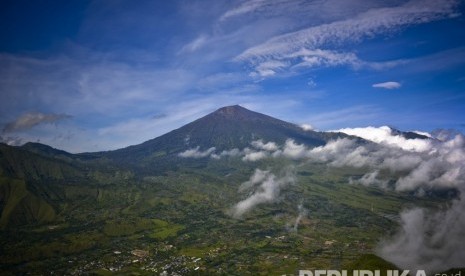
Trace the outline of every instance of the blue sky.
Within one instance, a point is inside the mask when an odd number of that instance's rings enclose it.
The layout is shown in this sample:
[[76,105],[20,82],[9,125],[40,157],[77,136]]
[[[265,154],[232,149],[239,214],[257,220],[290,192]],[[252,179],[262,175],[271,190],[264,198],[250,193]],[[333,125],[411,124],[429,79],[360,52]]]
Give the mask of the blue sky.
[[73,152],[109,150],[143,142],[179,127],[222,106],[236,104],[298,124],[309,124],[320,130],[330,130],[342,128],[389,125],[400,129],[430,131],[440,128],[465,130],[465,33],[464,1],[456,0],[395,0],[391,1],[341,0],[239,0],[222,0],[132,1],[126,0],[34,1],[17,0],[0,2],[0,139],[11,144],[38,141]]

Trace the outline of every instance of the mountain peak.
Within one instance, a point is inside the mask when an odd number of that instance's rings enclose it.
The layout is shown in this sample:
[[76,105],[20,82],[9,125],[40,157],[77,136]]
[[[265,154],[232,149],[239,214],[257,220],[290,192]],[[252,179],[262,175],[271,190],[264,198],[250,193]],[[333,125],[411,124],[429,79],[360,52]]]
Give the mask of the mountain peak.
[[214,112],[213,113],[213,114],[218,115],[225,117],[231,117],[229,118],[240,117],[246,115],[251,115],[253,112],[239,105],[233,105],[231,106],[227,106],[220,108]]
[[251,146],[252,142],[259,140],[283,144],[289,139],[301,144],[311,147],[324,145],[329,140],[341,137],[341,133],[323,133],[312,131],[305,131],[300,127],[294,124],[274,118],[264,114],[249,110],[239,105],[222,107],[207,115],[157,138],[152,139],[141,144],[101,154],[122,163],[127,162],[137,164],[143,160],[153,162],[161,169],[167,164],[167,160],[179,161],[178,154],[190,149],[206,150],[213,148],[219,153],[225,150],[244,149]]
[[200,119],[200,121],[208,120],[212,120],[222,124],[227,122],[231,123],[232,122],[238,122],[244,123],[245,121],[262,122],[273,122],[277,124],[289,124],[285,122],[274,118],[245,108],[239,105],[233,105],[231,106],[227,106],[220,108],[214,112]]

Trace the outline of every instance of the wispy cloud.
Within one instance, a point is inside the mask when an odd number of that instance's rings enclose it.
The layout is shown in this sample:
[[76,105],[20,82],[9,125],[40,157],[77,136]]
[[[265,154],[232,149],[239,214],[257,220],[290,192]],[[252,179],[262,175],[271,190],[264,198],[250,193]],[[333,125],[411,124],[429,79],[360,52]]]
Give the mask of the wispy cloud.
[[254,141],[250,144],[254,147],[261,150],[270,151],[276,151],[278,148],[277,144],[273,142],[270,142],[264,143],[263,140],[256,140],[258,141]]
[[130,107],[138,106],[137,112],[146,112],[149,107],[142,104],[149,102],[154,104],[169,100],[167,93],[173,96],[178,95],[192,85],[198,78],[192,73],[185,70],[172,68],[160,68],[139,67],[115,60],[110,60],[101,61],[100,53],[96,52],[86,53],[88,62],[82,62],[79,55],[61,56],[46,58],[12,55],[0,55],[0,64],[4,65],[0,69],[0,89],[8,92],[8,100],[0,103],[1,113],[13,113],[20,108],[28,108],[32,109],[37,106],[49,108],[53,104],[55,109],[61,109],[78,116],[91,113],[95,115],[117,114],[126,115],[122,112]]
[[360,67],[363,62],[353,53],[338,52],[329,50],[319,49],[306,49],[304,48],[285,57],[288,58],[297,59],[297,64],[294,65],[294,67],[310,67],[308,68],[324,66],[330,67],[342,65],[349,65],[353,67]]
[[369,105],[357,105],[344,108],[340,108],[333,110],[328,109],[322,112],[317,113],[307,117],[304,120],[307,122],[312,122],[313,125],[320,129],[330,129],[338,126],[343,125],[347,126],[348,123],[352,124],[356,124],[368,120],[372,120],[380,116],[383,112],[380,108],[375,106]]
[[456,9],[459,1],[451,0],[434,1],[432,0],[424,1],[412,0],[400,6],[394,7],[382,8],[370,10],[361,14],[354,18],[313,27],[275,37],[263,44],[249,49],[237,57],[240,60],[260,59],[270,57],[280,57],[291,54],[303,48],[307,48],[314,49],[328,43],[356,42],[362,39],[393,30],[400,27],[417,24],[425,23],[457,15]]
[[382,88],[391,90],[393,89],[397,89],[401,87],[402,86],[401,83],[392,81],[388,81],[388,82],[377,83],[372,85],[372,87],[377,88]]
[[[230,73],[197,74],[186,70],[167,67],[137,66],[109,58],[103,59],[98,52],[85,53],[87,62],[83,62],[79,55],[59,56],[41,58],[21,55],[0,54],[0,90],[6,91],[0,102],[0,115],[3,131],[8,132],[15,130],[24,130],[20,135],[26,141],[45,140],[53,146],[75,151],[77,147],[85,151],[114,149],[146,141],[187,123],[216,109],[221,105],[235,104],[252,101],[250,96],[244,93],[258,90],[256,86],[244,84],[245,77],[240,74]],[[64,118],[68,114],[73,114],[75,129],[62,129],[63,125],[58,125],[60,131],[78,134],[85,140],[64,141],[58,145],[53,138],[56,133],[35,133],[37,136],[24,134],[34,126],[48,122],[56,122]],[[38,110],[45,110],[41,113],[21,114],[26,110]],[[165,114],[164,118],[153,119],[153,114]]]
[[382,6],[377,2],[369,2],[361,0],[352,0],[344,1],[336,0],[318,1],[296,0],[277,0],[273,1],[255,0],[247,0],[229,9],[221,15],[219,21],[223,23],[228,20],[243,19],[248,17],[263,18],[268,18],[277,17],[290,14],[301,22],[308,23],[309,18],[318,22],[323,22],[326,20],[334,20],[344,18],[364,11]]
[[308,210],[305,208],[304,208],[302,204],[299,204],[298,207],[298,215],[295,220],[293,224],[292,228],[289,229],[293,232],[297,232],[298,231],[298,227],[300,223],[302,220],[303,219],[308,216]]
[[23,114],[17,118],[13,121],[6,124],[3,129],[3,133],[12,132],[26,130],[38,125],[46,123],[54,123],[61,120],[71,118],[72,116],[64,114],[48,114],[37,112],[27,113]]
[[188,158],[203,158],[211,155],[216,149],[215,147],[212,147],[204,151],[201,151],[199,146],[195,147],[197,148],[189,149],[178,154],[179,157]]
[[253,193],[245,199],[239,202],[232,208],[231,212],[234,217],[239,218],[251,210],[257,205],[274,201],[278,198],[282,188],[295,182],[295,176],[292,169],[289,168],[283,173],[284,175],[278,178],[277,176],[269,171],[263,171],[257,168],[249,180],[243,183],[240,188],[240,191],[253,191]]
[[201,47],[206,43],[208,42],[209,37],[205,35],[201,35],[189,43],[182,47],[180,53],[187,52],[193,52],[197,50]]
[[2,143],[13,146],[18,146],[22,144],[23,142],[21,138],[14,136],[0,136],[0,143]]
[[251,0],[241,4],[241,5],[226,12],[220,17],[220,21],[224,21],[231,18],[250,13],[259,9],[263,7],[268,4],[266,0]]
[[224,157],[241,157],[243,161],[247,161],[254,162],[271,156],[271,153],[276,152],[279,148],[277,144],[273,142],[269,142],[265,143],[261,140],[251,141],[252,148],[247,147],[241,150],[236,148],[228,150],[224,150],[220,153],[216,153],[216,148],[213,147],[209,149],[204,151],[200,151],[198,146],[195,148],[189,149],[179,154],[178,156],[186,158],[197,158],[210,157],[214,159],[220,159]]
[[382,62],[373,62],[360,59],[355,53],[339,51],[319,49],[308,49],[304,48],[288,55],[283,56],[278,59],[274,59],[262,61],[258,61],[253,65],[254,71],[249,75],[253,77],[259,76],[264,78],[273,76],[278,73],[288,71],[294,72],[306,69],[347,66],[355,70],[365,69],[382,70],[392,68],[403,64],[407,64],[410,60],[394,60]]
[[[268,61],[290,61],[294,64],[300,64],[310,66],[314,66],[318,64],[334,65],[343,63],[356,64],[361,62],[352,54],[336,55],[321,47],[325,47],[329,44],[333,45],[341,45],[345,43],[356,43],[374,36],[408,26],[426,23],[446,18],[457,16],[458,1],[452,0],[433,1],[433,0],[424,1],[412,0],[400,6],[373,9],[363,12],[352,18],[314,26],[274,37],[262,44],[249,48],[237,57],[236,60],[250,62],[255,68]],[[300,60],[295,61],[295,55],[303,50],[308,51],[314,55],[303,55]]]
[[[23,113],[34,110],[49,114],[72,114],[74,119],[58,125],[51,133],[25,133],[38,128],[26,129],[19,134],[24,141],[40,139],[66,149],[109,150],[142,142],[165,133],[224,105],[241,103],[250,108],[288,121],[309,122],[321,129],[375,123],[368,121],[383,117],[375,102],[368,107],[363,97],[365,83],[351,87],[359,107],[347,102],[341,107],[343,93],[334,95],[332,91],[344,91],[337,85],[350,79],[345,68],[339,68],[328,77],[322,69],[333,67],[345,67],[356,70],[381,70],[407,64],[402,70],[419,73],[423,70],[442,70],[463,65],[464,50],[459,43],[454,44],[455,51],[440,46],[440,55],[423,50],[431,57],[392,55],[383,51],[376,52],[362,42],[386,33],[391,34],[383,45],[400,35],[397,31],[409,26],[457,16],[457,0],[400,1],[330,0],[325,1],[285,0],[268,1],[256,0],[232,1],[181,1],[182,5],[160,4],[150,1],[143,1],[137,5],[124,5],[98,1],[92,2],[82,21],[77,36],[45,51],[0,53],[0,89],[2,93],[0,104],[1,127],[16,120]],[[309,101],[322,100],[334,96],[330,104],[322,103],[317,110],[310,109]],[[74,139],[57,145],[53,131]],[[163,12],[168,8],[176,8],[176,12],[155,17],[153,12]],[[153,120],[153,114],[167,114],[163,119]],[[319,93],[319,98],[308,96]],[[318,91],[314,90],[318,79]],[[384,79],[392,76],[378,76]]]
[[257,76],[263,77],[267,77],[275,75],[279,70],[285,68],[289,66],[289,63],[286,63],[281,61],[271,60],[273,61],[268,61],[261,63],[257,66],[256,67],[256,71],[250,74],[252,77]]

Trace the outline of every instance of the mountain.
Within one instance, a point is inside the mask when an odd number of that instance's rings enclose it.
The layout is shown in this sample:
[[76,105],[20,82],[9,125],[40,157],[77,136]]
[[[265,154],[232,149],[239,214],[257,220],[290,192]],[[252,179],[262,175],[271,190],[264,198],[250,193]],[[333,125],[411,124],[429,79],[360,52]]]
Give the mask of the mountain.
[[[83,177],[83,172],[81,168],[57,158],[41,155],[35,152],[29,151],[30,145],[23,147],[14,147],[3,144],[0,144],[0,229],[10,226],[14,226],[35,223],[41,223],[53,221],[56,217],[56,211],[52,203],[63,197],[60,189],[51,186],[52,183],[61,183],[60,187],[67,182],[71,182]],[[41,148],[49,146],[41,145]]]
[[[305,131],[299,126],[252,111],[237,105],[221,108],[180,128],[141,144],[113,151],[91,153],[73,154],[38,143],[27,143],[22,146],[16,147],[0,144],[0,227],[50,221],[60,210],[59,206],[82,196],[93,198],[97,196],[99,189],[90,187],[126,181],[132,174],[131,170],[138,172],[140,176],[171,171],[184,166],[197,167],[205,161],[183,159],[177,156],[180,152],[197,147],[204,149],[215,147],[218,151],[236,148],[250,147],[251,142],[259,139],[281,143],[290,138],[310,146],[324,145],[328,140],[343,135],[339,134]],[[43,216],[38,210],[47,210],[48,216]]]
[[[288,139],[292,139],[299,143],[311,147],[324,145],[330,140],[349,136],[341,133],[323,132],[302,129],[300,126],[249,110],[238,105],[223,107],[207,115],[168,133],[140,144],[117,150],[104,152],[73,154],[38,143],[27,143],[22,146],[16,147],[0,144],[0,189],[0,214],[3,227],[12,223],[13,225],[45,221],[32,210],[47,209],[49,214],[61,212],[59,206],[81,197],[94,198],[101,195],[101,185],[112,185],[116,183],[125,183],[135,175],[141,178],[148,176],[186,169],[201,169],[206,167],[209,162],[219,163],[209,158],[197,159],[179,157],[179,153],[191,149],[207,150],[214,147],[217,152],[234,149],[243,149],[251,146],[252,142],[257,140],[282,144]],[[218,171],[230,172],[243,169],[244,164],[238,163],[234,165],[219,165]],[[406,133],[393,129],[396,134],[412,138],[428,138],[414,133]],[[362,138],[350,137],[361,142],[366,143]],[[18,215],[11,216],[13,208]],[[13,183],[19,183],[15,189]],[[55,218],[51,215],[46,218]]]
[[393,135],[405,137],[403,138],[408,139],[431,139],[431,138],[425,135],[417,133],[418,132],[408,131],[402,131],[392,127],[388,127],[390,128]]
[[56,158],[60,158],[65,160],[69,160],[76,156],[72,154],[62,150],[56,149],[50,146],[39,143],[29,142],[21,146],[21,148],[34,153],[47,157]]
[[[204,151],[214,148],[216,153],[226,150],[252,148],[253,141],[273,142],[281,146],[289,138],[309,148],[324,145],[330,140],[345,137],[363,144],[371,142],[346,134],[306,131],[298,126],[236,105],[222,108],[175,130],[140,144],[113,151],[73,154],[38,143],[28,143],[22,146],[10,146],[0,143],[0,275],[47,274],[70,275],[107,275],[111,272],[120,275],[281,275],[295,274],[297,269],[318,268],[381,268],[390,269],[394,266],[372,254],[379,240],[396,229],[400,211],[414,204],[440,207],[447,199],[414,196],[408,193],[399,193],[374,185],[356,185],[354,181],[365,178],[367,168],[329,166],[323,163],[268,155],[258,161],[244,161],[242,157],[233,155],[217,159],[207,155],[200,158],[182,158],[179,153],[194,149]],[[239,218],[232,213],[240,207],[248,210]],[[381,171],[378,177],[391,181],[388,175]],[[398,133],[414,139],[417,135]]]
[[318,132],[310,130],[305,131],[300,126],[290,123],[259,113],[252,111],[238,105],[234,105],[221,108],[180,128],[154,139],[145,142],[141,144],[132,146],[118,150],[102,153],[100,155],[118,162],[118,163],[133,164],[138,164],[142,161],[148,161],[165,157],[174,156],[183,151],[193,148],[199,147],[199,149],[204,150],[214,147],[217,151],[230,150],[236,148],[242,149],[250,146],[251,142],[260,139],[265,142],[272,141],[280,144],[284,143],[287,139],[292,139],[299,143],[312,147],[324,145],[327,141],[340,137],[347,137],[347,135],[339,133],[330,133]]
[[[39,144],[34,144],[34,147],[31,147],[31,143],[21,147],[16,147],[0,144],[0,176],[10,177],[14,178],[38,181],[43,180],[62,180],[66,178],[82,177],[83,173],[83,168],[79,163],[71,161],[65,161],[61,159],[62,153],[63,151],[56,150],[59,154],[53,154],[49,152],[43,152],[43,149],[52,149],[51,147]],[[72,154],[66,153],[66,156],[72,156]]]

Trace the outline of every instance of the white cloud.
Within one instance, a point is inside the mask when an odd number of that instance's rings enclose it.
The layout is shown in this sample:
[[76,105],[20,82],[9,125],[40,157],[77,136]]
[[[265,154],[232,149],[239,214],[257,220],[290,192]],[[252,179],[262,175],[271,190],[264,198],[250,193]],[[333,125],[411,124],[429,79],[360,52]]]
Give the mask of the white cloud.
[[256,0],[244,1],[238,5],[226,11],[220,18],[220,22],[231,20],[237,18],[243,19],[258,18],[274,18],[286,15],[291,15],[302,24],[308,24],[311,18],[317,22],[333,21],[338,19],[345,18],[364,11],[382,6],[379,2],[358,0],[343,1],[337,0],[318,1],[298,0],[276,0],[272,1]]
[[[314,162],[324,163],[330,166],[341,167],[349,166],[359,168],[363,167],[375,170],[387,170],[394,173],[390,176],[396,179],[395,186],[397,191],[414,191],[420,189],[426,190],[459,187],[465,183],[465,143],[462,135],[458,135],[453,139],[444,143],[433,144],[429,152],[417,151],[406,151],[399,147],[388,146],[382,143],[378,144],[360,144],[353,140],[347,138],[330,141],[324,146],[308,149],[302,145],[297,145],[292,141],[288,141],[283,151],[288,153],[282,155],[294,158],[298,158]],[[362,179],[364,183],[382,184],[383,182],[373,180],[379,175],[369,174]]]
[[[270,77],[286,70],[291,70],[295,71],[307,68],[335,67],[342,66],[349,66],[353,69],[357,70],[363,68],[367,68],[377,70],[389,69],[410,62],[407,60],[397,60],[381,62],[372,62],[359,59],[355,53],[349,52],[340,52],[332,50],[316,49],[306,49],[304,48],[292,53],[275,59],[267,60],[263,62],[258,62],[254,67],[254,71],[249,75],[253,76]],[[386,88],[391,89],[400,87],[400,83],[388,82],[389,83],[379,84]]]
[[190,149],[178,154],[179,157],[188,158],[203,158],[211,155],[216,149],[215,147],[212,147],[204,151],[201,151],[199,150],[199,146],[195,147],[197,148]]
[[[345,43],[357,43],[362,40],[371,38],[377,35],[391,32],[398,29],[413,25],[422,24],[446,18],[457,16],[456,10],[460,1],[452,0],[437,1],[431,0],[424,1],[412,0],[402,5],[391,7],[380,7],[367,10],[349,18],[306,28],[276,36],[259,45],[249,48],[236,57],[236,60],[250,62],[258,74],[261,64],[269,62],[290,62],[293,67],[306,67],[329,66],[350,65],[356,69],[362,66],[378,69],[395,66],[404,61],[389,61],[384,63],[360,61],[354,53],[342,53],[327,49],[327,45],[331,45],[333,49]],[[270,69],[262,72],[261,76],[273,76],[276,72]],[[249,6],[252,10],[258,7]]]
[[430,133],[421,131],[413,131],[414,133],[430,138],[432,138],[432,135]]
[[267,1],[265,0],[249,0],[251,1],[247,1],[241,5],[224,13],[220,18],[220,21],[224,21],[231,18],[246,14],[254,11],[258,9],[267,3]]
[[[271,156],[276,157],[281,157],[325,164],[331,167],[346,167],[365,168],[372,171],[357,180],[351,180],[367,185],[376,185],[385,187],[391,176],[395,181],[395,189],[399,191],[412,191],[451,188],[458,188],[465,183],[465,138],[461,135],[457,135],[450,140],[443,142],[431,140],[427,140],[423,143],[408,145],[409,140],[415,141],[418,139],[406,139],[399,135],[393,135],[386,131],[381,134],[389,133],[389,136],[372,136],[371,140],[376,144],[361,143],[354,139],[345,138],[328,141],[326,145],[310,148],[298,143],[289,138],[282,147],[270,152],[262,151],[257,152],[247,149],[242,152],[246,155],[242,160],[254,161]],[[386,179],[378,179],[380,170],[391,174],[385,174]],[[375,139],[380,137],[384,139]]]
[[331,67],[343,65],[349,65],[355,68],[360,67],[363,63],[354,53],[338,52],[330,50],[318,49],[307,49],[303,48],[284,57],[289,59],[298,60],[294,66],[295,67],[305,67],[310,68],[324,66]]
[[465,256],[465,249],[462,245],[465,237],[465,216],[463,211],[465,208],[465,200],[462,198],[463,192],[461,198],[453,201],[452,205],[447,210],[435,211],[427,209],[415,208],[402,212],[400,216],[401,220],[401,227],[397,233],[390,238],[385,240],[379,245],[378,254],[387,260],[394,263],[401,268],[412,270],[425,270],[430,274],[448,270],[449,269],[462,267]]
[[199,145],[195,148],[187,150],[179,154],[180,157],[191,158],[200,158],[209,156],[214,159],[220,159],[223,157],[242,157],[242,161],[247,161],[254,162],[265,158],[270,157],[270,153],[279,150],[277,144],[273,142],[269,142],[265,143],[261,140],[256,140],[251,143],[256,150],[248,148],[244,148],[242,151],[236,148],[229,150],[224,150],[220,153],[215,153],[215,148],[213,147],[205,151],[199,151]]
[[231,150],[225,150],[218,154],[213,153],[211,154],[211,158],[215,159],[219,159],[223,157],[229,156],[230,157],[235,157],[241,155],[242,155],[242,153],[239,149],[235,148]]
[[386,188],[389,181],[385,180],[384,181],[379,179],[378,180],[379,170],[375,170],[375,171],[364,174],[360,179],[355,180],[352,178],[349,179],[349,183],[359,183],[365,186],[370,186],[372,185],[384,188]]
[[257,169],[256,170],[249,180],[243,183],[240,188],[240,191],[254,190],[252,194],[245,199],[239,202],[232,208],[231,213],[233,217],[239,218],[259,204],[261,204],[275,201],[278,197],[282,188],[295,182],[295,177],[292,170],[288,169],[280,179],[274,174],[269,171],[264,171]]
[[296,144],[294,140],[290,139],[286,140],[286,141],[282,151],[279,151],[274,154],[274,156],[278,156],[282,155],[288,158],[295,159],[300,159],[304,158],[308,156],[308,148],[303,145]]
[[[345,138],[329,141],[326,145],[310,148],[289,139],[284,145],[273,151],[262,151],[272,156],[325,164],[336,167],[350,167],[365,168],[368,172],[358,179],[349,178],[349,183],[359,183],[366,186],[373,185],[388,189],[388,183],[394,181],[396,191],[415,191],[419,195],[430,190],[456,188],[460,193],[460,197],[452,202],[449,207],[434,211],[426,209],[415,208],[401,213],[401,229],[394,235],[379,245],[378,252],[382,257],[405,269],[426,269],[431,273],[445,270],[462,265],[465,252],[459,245],[465,235],[465,216],[463,212],[465,201],[463,197],[465,190],[465,138],[462,134],[442,135],[443,141],[429,139],[427,144],[406,147],[402,144],[414,139],[406,139],[385,126],[381,128],[365,128],[355,129],[356,133],[370,139],[373,143],[361,143],[355,139]],[[296,178],[291,173],[279,178],[271,172],[257,169],[247,182],[240,184],[239,193],[249,192],[249,196],[234,206],[230,212],[234,217],[239,218],[260,204],[274,202],[278,198],[282,188],[294,182]],[[295,232],[302,217],[306,215],[306,210],[299,208],[299,214],[291,230]],[[258,153],[246,148],[243,152]]]
[[395,135],[390,127],[386,126],[383,126],[378,128],[374,127],[356,128],[351,128],[339,129],[332,132],[341,132],[346,134],[360,137],[366,140],[372,141],[376,143],[380,143],[385,144],[389,146],[393,146],[398,147],[405,150],[423,152],[428,151],[432,148],[432,144],[431,140],[423,139],[415,138],[417,139],[408,139],[403,137],[399,135]]
[[256,76],[267,77],[275,75],[278,71],[289,66],[289,63],[283,62],[281,61],[272,60],[261,63],[255,67],[255,71],[250,74],[252,77]]
[[253,172],[255,173],[250,177],[248,181],[242,183],[239,188],[239,192],[243,192],[248,190],[254,187],[254,185],[255,185],[262,182],[269,176],[270,172],[271,171],[259,170],[261,169],[257,169]]
[[298,207],[298,212],[299,212],[297,217],[292,228],[293,233],[294,232],[297,232],[299,224],[300,224],[301,220],[307,216],[308,214],[308,210],[305,208],[304,208],[302,204],[299,204]]
[[269,156],[268,152],[264,151],[245,151],[245,154],[243,158],[241,159],[244,161],[249,161],[254,162],[265,158]]
[[389,81],[390,82],[377,83],[372,85],[372,87],[377,88],[382,88],[391,90],[393,89],[397,89],[401,87],[402,86],[399,82]]
[[299,126],[305,131],[310,131],[314,130],[314,127],[312,125],[308,124],[303,124]]
[[251,143],[253,147],[254,147],[261,150],[270,151],[276,151],[278,148],[277,144],[273,142],[269,142],[265,143],[261,140],[256,140]]
[[[351,135],[356,135],[374,143],[362,143],[358,140],[349,138],[339,138],[335,140],[330,140],[326,145],[310,148],[291,139],[287,140],[281,147],[272,142],[265,143],[260,140],[254,141],[253,145],[257,150],[246,148],[242,150],[234,149],[218,154],[214,153],[214,148],[201,152],[198,147],[184,152],[179,156],[196,158],[209,156],[215,159],[228,156],[241,157],[243,161],[248,161],[252,162],[272,157],[277,158],[281,157],[324,164],[330,167],[343,167],[366,168],[369,172],[359,179],[350,180],[365,185],[377,185],[385,188],[388,180],[394,180],[396,191],[411,191],[459,188],[465,181],[465,139],[463,135],[459,134],[446,141],[427,139],[406,139],[398,133],[393,133],[389,127],[373,128],[362,128],[341,130]],[[383,179],[379,179],[379,171],[383,171]]]
[[353,18],[349,19],[321,25],[277,36],[260,45],[250,48],[237,57],[241,60],[258,59],[265,59],[271,57],[281,57],[292,53],[304,48],[314,49],[327,43],[356,42],[362,39],[393,30],[397,28],[412,25],[425,23],[457,15],[455,10],[459,3],[453,0],[444,0],[440,1],[432,0],[422,1],[416,0],[412,0],[400,6],[374,9],[364,12]]
[[186,45],[181,49],[180,53],[185,52],[193,52],[197,50],[207,43],[208,41],[208,36],[204,35],[201,35],[199,36],[191,42]]

